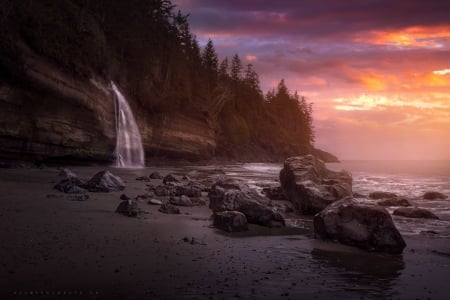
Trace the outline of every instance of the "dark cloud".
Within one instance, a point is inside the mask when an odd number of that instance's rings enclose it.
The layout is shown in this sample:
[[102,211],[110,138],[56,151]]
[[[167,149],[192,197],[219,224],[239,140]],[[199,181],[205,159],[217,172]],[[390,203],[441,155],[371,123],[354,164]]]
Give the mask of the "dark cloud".
[[298,36],[311,39],[326,38],[331,36],[344,37],[360,31],[402,28],[409,26],[424,26],[448,24],[448,14],[450,7],[450,1],[425,1],[421,0],[401,1],[384,0],[372,1],[361,1],[357,0],[343,1],[328,0],[324,1],[262,1],[250,0],[242,1],[178,0],[177,4],[184,10],[191,13],[190,20],[194,29],[200,31],[220,33],[232,33],[236,35],[255,36],[281,35]]

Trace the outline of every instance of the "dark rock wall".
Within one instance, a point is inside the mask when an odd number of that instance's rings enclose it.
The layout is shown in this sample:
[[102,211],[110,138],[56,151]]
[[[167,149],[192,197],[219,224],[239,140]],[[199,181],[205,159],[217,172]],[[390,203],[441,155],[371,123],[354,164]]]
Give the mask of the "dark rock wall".
[[104,88],[105,84],[97,83],[76,79],[62,72],[55,66],[36,55],[24,46],[22,54],[15,63],[14,68],[7,68],[0,79],[0,156],[5,158],[22,159],[44,159],[52,157],[72,157],[80,159],[111,160],[115,144],[114,102],[109,91]]

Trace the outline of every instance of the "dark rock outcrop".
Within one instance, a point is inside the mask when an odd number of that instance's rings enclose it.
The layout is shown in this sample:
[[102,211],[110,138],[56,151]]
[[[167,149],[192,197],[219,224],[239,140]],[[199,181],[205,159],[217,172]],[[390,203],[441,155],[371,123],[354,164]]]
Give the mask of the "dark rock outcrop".
[[328,170],[323,162],[311,155],[295,157],[285,159],[284,166],[280,173],[280,183],[289,201],[293,203],[295,209],[304,214],[314,214],[319,212],[332,203],[336,201],[352,195],[352,175],[345,171],[335,172],[337,171]]
[[158,210],[162,213],[169,214],[180,214],[180,210],[176,207],[170,204],[162,204]]
[[423,198],[424,199],[429,200],[433,200],[438,199],[442,200],[447,198],[447,195],[444,194],[436,191],[428,191],[424,193]]
[[121,178],[112,174],[112,173],[107,170],[106,171],[102,171],[93,176],[89,181],[84,184],[84,188],[91,192],[107,192],[120,191],[125,188],[125,184]]
[[346,245],[355,246],[366,250],[393,253],[401,253],[406,245],[401,235],[395,226],[387,210],[381,207],[359,204],[349,197],[333,203],[314,216],[314,230],[316,237],[326,240],[334,240]]
[[375,191],[377,192],[372,192],[369,194],[369,198],[377,200],[380,199],[391,199],[399,197],[394,193],[390,192],[379,191]]
[[126,200],[122,201],[116,209],[116,213],[117,213],[130,217],[138,217],[140,212],[137,201],[133,200],[129,199],[131,200]]
[[395,210],[394,210],[393,214],[399,216],[401,216],[409,218],[416,218],[435,219],[440,219],[435,214],[427,210],[422,208],[410,207],[403,207]]
[[377,202],[378,205],[383,206],[389,206],[387,207],[394,206],[401,206],[406,207],[411,206],[411,204],[407,199],[403,198],[392,198],[388,199],[385,199]]
[[240,232],[248,230],[248,223],[246,217],[243,213],[236,211],[224,211],[215,213],[213,217],[214,218],[213,225],[217,228],[229,232]]
[[278,213],[268,206],[270,200],[267,198],[259,195],[256,191],[251,189],[247,186],[236,181],[228,180],[216,182],[212,187],[209,195],[210,202],[209,207],[216,213],[224,211],[238,211],[242,213],[246,216],[248,222],[270,227],[280,227],[285,226],[284,218]]

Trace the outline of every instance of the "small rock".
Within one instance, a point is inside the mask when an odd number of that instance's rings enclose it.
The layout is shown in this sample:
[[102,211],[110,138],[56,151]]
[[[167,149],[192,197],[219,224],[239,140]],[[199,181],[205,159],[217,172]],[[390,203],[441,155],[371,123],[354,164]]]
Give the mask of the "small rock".
[[397,198],[397,195],[395,193],[389,192],[377,191],[369,194],[369,198],[377,200],[378,199],[388,199]]
[[147,199],[152,197],[154,196],[153,192],[152,194],[148,193],[144,194],[141,194],[136,196],[136,199]]
[[126,194],[122,194],[120,197],[121,200],[129,200],[130,199]]
[[159,185],[154,188],[154,193],[155,195],[160,197],[169,196],[171,193],[171,187]]
[[180,210],[176,207],[170,204],[162,204],[158,210],[163,213],[168,214],[180,214]]
[[387,207],[394,206],[401,206],[406,207],[411,206],[411,204],[407,199],[403,198],[397,199],[399,198],[390,198],[392,199],[388,199],[382,200],[377,202],[378,205],[383,206],[389,206]]
[[354,198],[366,198],[366,196],[360,193],[356,192],[354,192],[353,195]]
[[163,184],[168,185],[166,184],[171,183],[175,182],[178,183],[179,181],[174,175],[170,174],[169,174],[163,178]]
[[78,177],[74,172],[67,168],[63,168],[59,173],[58,176],[66,178],[76,178]]
[[435,219],[439,219],[435,214],[427,210],[422,208],[403,207],[395,210],[394,209],[393,215],[401,216],[411,218],[416,218]]
[[285,193],[281,186],[277,186],[273,187],[267,187],[263,188],[263,191],[266,196],[267,197],[272,200],[287,200]]
[[156,172],[152,172],[149,177],[149,178],[154,179],[163,179],[163,177],[159,172],[155,171]]
[[440,199],[442,200],[447,198],[447,195],[444,194],[439,192],[433,191],[428,191],[424,193],[423,198],[427,200],[431,200]]
[[139,176],[141,177],[137,177],[136,180],[145,182],[149,182],[150,180],[150,178],[146,176]]
[[248,224],[246,216],[242,213],[237,211],[224,211],[222,212],[218,212],[214,214],[214,219],[213,223],[216,228],[229,232],[240,232],[248,230]]
[[148,204],[155,205],[162,205],[163,203],[163,202],[157,199],[150,199],[148,202]]
[[191,199],[191,200],[194,206],[202,206],[206,205],[206,201],[204,199],[196,197],[192,198]]
[[89,194],[85,193],[83,194],[67,195],[67,199],[71,201],[85,201],[89,199]]
[[140,211],[138,207],[138,203],[134,200],[130,200],[125,200],[120,203],[116,210],[117,213],[130,217],[138,217]]
[[109,171],[105,170],[98,173],[91,178],[84,186],[88,191],[93,192],[105,192],[120,191],[125,188],[125,184],[123,180],[119,177],[114,175]]
[[170,197],[169,203],[173,205],[180,206],[193,206],[193,204],[190,198],[184,195],[183,195],[179,197],[178,196],[174,196]]
[[82,180],[77,177],[71,177],[62,180],[53,187],[63,193],[77,194],[84,193],[87,191],[83,188],[84,183]]
[[182,186],[177,186],[173,187],[174,194],[177,196],[185,195],[191,197],[199,197],[201,196],[202,188],[201,186],[193,185],[180,185]]
[[50,198],[60,198],[64,196],[60,194],[59,195],[53,194],[49,194],[45,197]]

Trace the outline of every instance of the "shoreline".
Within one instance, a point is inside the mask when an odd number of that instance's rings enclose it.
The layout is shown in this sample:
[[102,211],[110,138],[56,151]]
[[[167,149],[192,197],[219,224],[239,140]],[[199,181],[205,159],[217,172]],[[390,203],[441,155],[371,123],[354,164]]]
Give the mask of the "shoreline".
[[[365,252],[354,248],[313,239],[308,221],[303,221],[304,228],[270,229],[251,224],[249,234],[227,234],[212,228],[211,212],[207,206],[187,208],[181,207],[182,215],[166,215],[158,212],[157,207],[140,202],[140,206],[145,212],[139,220],[114,213],[122,193],[132,197],[144,192],[145,184],[134,178],[148,173],[150,169],[132,170],[111,169],[127,182],[124,192],[100,193],[90,193],[90,199],[84,202],[70,201],[52,187],[59,178],[57,169],[0,169],[1,238],[3,242],[0,247],[1,273],[0,294],[13,299],[31,299],[30,292],[48,292],[48,295],[35,294],[32,298],[61,298],[51,292],[65,292],[64,299],[292,299],[300,297],[304,299],[326,299],[333,298],[358,299],[393,298],[446,299],[450,291],[447,282],[450,271],[450,247],[447,240],[425,235],[404,236],[408,246],[401,256]],[[82,178],[88,178],[101,169],[97,167],[73,167],[74,171]],[[173,168],[159,169],[162,174],[173,172]]]

